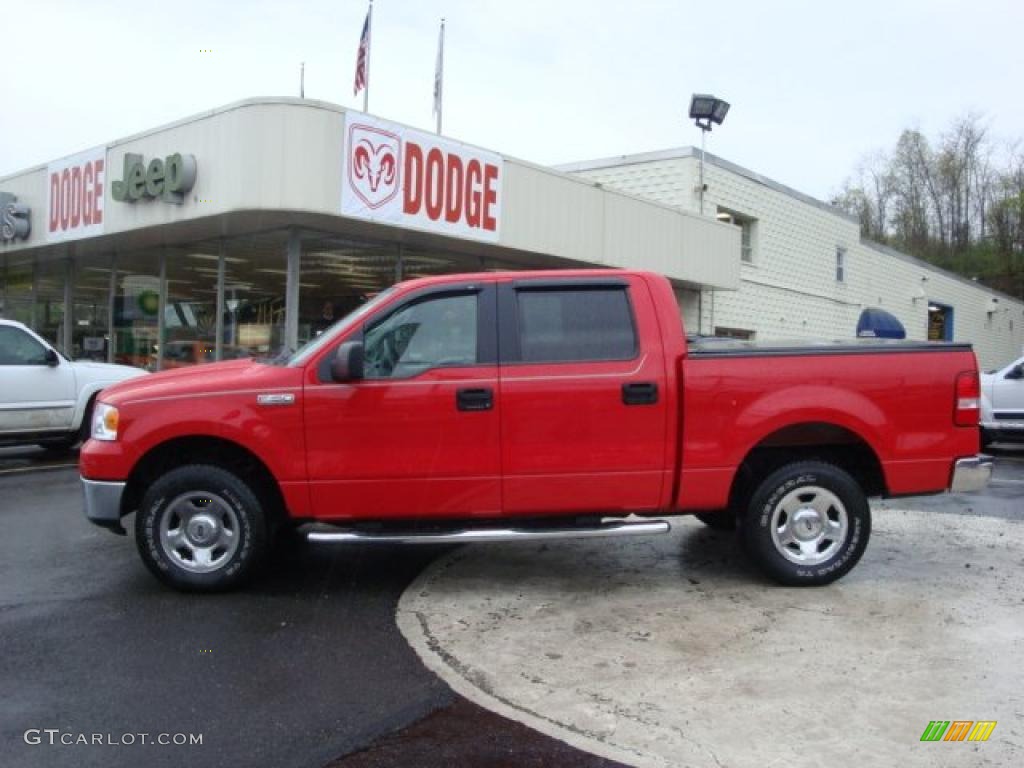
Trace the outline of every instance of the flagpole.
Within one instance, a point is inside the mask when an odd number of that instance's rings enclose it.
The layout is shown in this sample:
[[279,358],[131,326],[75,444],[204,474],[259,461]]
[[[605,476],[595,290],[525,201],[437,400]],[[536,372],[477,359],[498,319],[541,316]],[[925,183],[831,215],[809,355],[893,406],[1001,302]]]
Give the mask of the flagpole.
[[443,94],[444,45],[445,19],[441,18],[441,24],[439,42],[438,57],[435,87],[436,92],[435,96],[436,122],[436,132],[439,136],[442,132]]
[[304,98],[304,72],[305,62],[302,61],[300,71],[300,98]]
[[370,0],[368,13],[367,34],[367,45],[365,67],[365,83],[363,105],[363,113],[368,112],[368,100],[370,81],[370,64],[372,45],[372,22],[373,0]]

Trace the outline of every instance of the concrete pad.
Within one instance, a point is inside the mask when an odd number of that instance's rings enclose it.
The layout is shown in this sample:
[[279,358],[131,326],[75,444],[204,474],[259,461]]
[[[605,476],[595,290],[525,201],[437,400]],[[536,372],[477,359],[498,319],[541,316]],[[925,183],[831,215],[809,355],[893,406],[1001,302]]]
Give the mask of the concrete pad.
[[[459,693],[485,707],[591,753],[639,766],[841,766],[1024,765],[1024,523],[889,509],[876,514],[874,535],[864,559],[845,579],[821,589],[782,588],[768,582],[747,566],[731,535],[713,532],[691,519],[675,522],[672,534],[648,538],[544,544],[483,544],[464,547],[432,564],[404,593],[397,612],[398,626],[426,664]],[[930,720],[998,720],[988,743],[919,742]]]

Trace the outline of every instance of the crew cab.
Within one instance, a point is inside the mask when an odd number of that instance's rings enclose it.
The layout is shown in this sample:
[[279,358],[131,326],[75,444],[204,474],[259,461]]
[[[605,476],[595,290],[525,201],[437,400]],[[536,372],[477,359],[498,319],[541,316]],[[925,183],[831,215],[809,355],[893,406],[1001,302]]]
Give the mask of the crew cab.
[[670,515],[696,514],[710,526],[735,527],[751,556],[768,574],[786,585],[824,585],[847,573],[864,553],[872,526],[867,497],[975,490],[987,483],[993,465],[979,451],[979,376],[969,345],[868,340],[829,344],[687,343],[675,295],[667,278],[644,272],[592,270],[452,275],[407,281],[388,289],[287,358],[224,362],[154,375],[107,389],[96,405],[92,435],[80,454],[86,516],[122,534],[121,518],[134,512],[136,544],[145,564],[162,582],[185,590],[218,590],[243,582],[264,558],[278,528],[299,526],[311,541],[340,545],[350,542],[462,542],[665,533]]
[[981,375],[981,424],[983,446],[998,440],[1009,441],[1024,441],[1024,356],[1001,369]]
[[105,386],[144,375],[144,371],[132,367],[86,361],[73,361],[63,356],[44,339],[23,324],[12,320],[0,319],[0,445],[19,444],[37,444],[50,449],[67,449],[88,437],[94,398]]

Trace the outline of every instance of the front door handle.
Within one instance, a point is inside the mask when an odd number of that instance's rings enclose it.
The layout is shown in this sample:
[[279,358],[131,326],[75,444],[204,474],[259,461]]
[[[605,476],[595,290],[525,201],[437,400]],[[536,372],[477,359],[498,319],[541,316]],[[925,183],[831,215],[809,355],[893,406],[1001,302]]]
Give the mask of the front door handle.
[[649,405],[658,403],[658,391],[657,384],[653,382],[634,382],[622,384],[622,400],[625,405]]
[[489,388],[463,388],[456,391],[456,403],[458,411],[484,411],[493,409],[493,390]]

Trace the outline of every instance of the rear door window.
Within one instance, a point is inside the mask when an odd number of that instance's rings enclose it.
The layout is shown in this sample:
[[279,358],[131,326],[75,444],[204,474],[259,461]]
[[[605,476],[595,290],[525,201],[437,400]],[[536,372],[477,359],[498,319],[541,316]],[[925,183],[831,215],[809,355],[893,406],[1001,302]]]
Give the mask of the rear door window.
[[637,340],[630,304],[625,286],[578,287],[533,289],[525,288],[518,289],[518,330],[521,362],[537,362],[619,361],[631,359],[637,355]]

